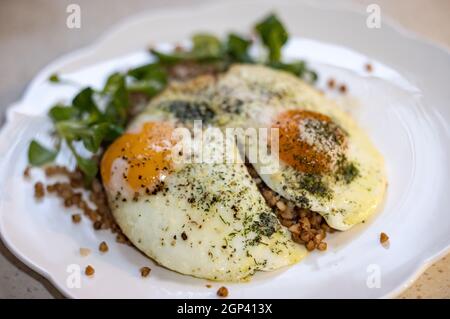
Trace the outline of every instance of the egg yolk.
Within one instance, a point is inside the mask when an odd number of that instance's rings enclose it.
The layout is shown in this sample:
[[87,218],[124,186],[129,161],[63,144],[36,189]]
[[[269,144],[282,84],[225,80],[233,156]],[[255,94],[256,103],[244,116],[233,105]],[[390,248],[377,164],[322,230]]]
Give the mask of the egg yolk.
[[125,172],[119,172],[124,175],[122,177],[135,192],[143,191],[148,193],[154,190],[171,170],[173,166],[170,159],[171,149],[174,143],[172,137],[173,127],[170,123],[158,122],[147,122],[143,126],[140,132],[136,134],[130,133],[126,133],[113,142],[106,151],[103,156],[101,163],[101,175],[104,183],[107,185],[111,179],[113,174],[118,173],[114,171],[113,164],[115,160],[119,158],[127,162],[127,168]]
[[[278,115],[271,127],[279,128],[279,156],[282,161],[295,169],[304,173],[320,174],[329,172],[331,169],[331,156],[327,152],[313,144],[311,140],[318,141],[322,141],[326,138],[331,140],[337,146],[344,144],[345,134],[332,121],[328,116],[316,112],[301,110],[288,110]],[[302,132],[302,123],[312,123],[312,129],[307,132]],[[310,134],[310,138],[304,137],[301,133]]]

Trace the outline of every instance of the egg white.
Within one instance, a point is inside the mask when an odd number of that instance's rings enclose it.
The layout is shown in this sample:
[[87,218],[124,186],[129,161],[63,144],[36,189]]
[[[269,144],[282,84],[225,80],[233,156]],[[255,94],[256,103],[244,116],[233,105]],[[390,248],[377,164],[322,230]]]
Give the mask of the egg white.
[[[226,92],[243,100],[241,113],[229,118],[228,123],[237,123],[243,127],[269,127],[278,114],[287,110],[298,109],[317,112],[328,116],[348,133],[348,148],[345,155],[349,161],[357,163],[359,174],[351,183],[337,182],[331,177],[324,179],[332,194],[332,199],[325,199],[317,195],[307,192],[298,185],[295,169],[280,161],[276,155],[271,155],[253,164],[263,181],[273,190],[283,197],[300,205],[304,205],[304,196],[308,200],[310,209],[322,215],[330,226],[339,230],[346,230],[357,224],[362,222],[375,213],[383,199],[386,187],[386,181],[383,158],[363,130],[359,128],[350,116],[343,111],[332,101],[303,81],[285,72],[273,70],[265,67],[245,65],[239,65],[234,67],[220,79],[218,86],[218,92]],[[266,175],[262,169],[267,166],[280,167],[274,172]],[[255,146],[250,143],[247,150]]]
[[[122,230],[136,247],[163,266],[180,273],[217,281],[246,281],[257,271],[269,271],[293,264],[302,259],[306,253],[305,249],[291,241],[290,234],[279,222],[275,215],[265,202],[243,164],[239,163],[190,163],[177,166],[176,171],[166,177],[164,181],[166,190],[147,195],[143,194],[136,200],[124,200],[115,196],[118,190],[124,190],[127,186],[125,181],[111,180],[110,184],[105,185],[113,215]],[[148,112],[133,122],[129,129],[136,130],[140,123],[161,118],[159,113],[154,117]],[[264,223],[263,218],[269,219],[273,228],[273,233],[262,234],[257,226]],[[119,157],[114,164],[123,165]],[[259,240],[255,240],[259,234]],[[238,155],[237,150],[233,150]]]
[[[126,181],[117,178],[105,185],[113,215],[123,231],[137,248],[163,266],[180,273],[217,281],[246,281],[256,271],[269,271],[296,263],[306,255],[304,246],[293,243],[287,229],[280,224],[260,193],[255,183],[241,162],[233,163],[192,163],[177,165],[175,171],[165,177],[165,191],[140,196],[137,200],[117,201],[114,195],[118,189],[127,189]],[[329,225],[335,229],[346,230],[370,217],[376,210],[383,198],[386,186],[383,158],[361,128],[334,103],[310,86],[292,75],[260,66],[236,65],[223,75],[216,78],[204,76],[185,83],[175,83],[154,99],[129,127],[129,132],[138,132],[143,123],[150,121],[168,121],[189,126],[192,114],[180,112],[173,105],[180,102],[202,106],[202,116],[206,115],[203,125],[222,128],[268,128],[278,113],[293,109],[309,110],[327,115],[348,133],[348,146],[346,153],[347,159],[358,163],[359,176],[349,184],[329,179],[327,183],[333,194],[332,198],[327,200],[296,187],[294,169],[269,154],[269,165],[279,164],[278,170],[268,174],[262,171],[267,165],[267,156],[264,162],[254,162],[253,165],[266,185],[283,197],[294,202],[303,196],[308,199],[310,209],[324,216]],[[261,234],[261,227],[268,224],[274,226],[275,231]],[[126,171],[125,164],[118,159],[115,165]],[[234,146],[231,151],[241,156]],[[209,141],[210,147],[214,145],[215,141]],[[249,149],[255,145],[248,144]]]

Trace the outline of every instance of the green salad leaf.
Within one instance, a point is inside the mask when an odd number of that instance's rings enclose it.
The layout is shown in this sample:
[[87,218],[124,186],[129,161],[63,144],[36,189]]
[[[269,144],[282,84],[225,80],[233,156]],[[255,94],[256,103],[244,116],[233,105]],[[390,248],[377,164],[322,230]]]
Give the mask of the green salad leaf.
[[220,59],[224,57],[224,53],[223,46],[220,40],[216,36],[208,34],[197,34],[192,37],[192,41],[193,47],[191,53],[190,53],[195,60],[200,61],[205,61],[209,60]]
[[162,84],[167,84],[168,78],[166,70],[158,63],[150,63],[128,70],[127,74],[135,80],[139,81],[146,80],[152,80],[158,82]]
[[309,69],[305,61],[293,61],[295,62],[287,63],[277,62],[269,63],[269,66],[273,68],[285,71],[293,74],[308,81],[313,83],[317,81],[318,77],[317,73]]
[[32,140],[29,146],[28,153],[28,160],[31,165],[36,166],[40,166],[51,162],[55,159],[57,155],[57,151],[51,150],[47,148],[46,148],[34,140]]
[[252,41],[239,36],[238,34],[230,33],[227,38],[226,43],[226,48],[227,52],[233,61],[237,62],[246,63],[253,63],[253,59],[250,56],[248,51],[252,43]]
[[[39,166],[54,161],[60,148],[61,142],[65,142],[75,157],[78,167],[84,174],[88,182],[98,174],[98,164],[96,160],[79,155],[74,145],[79,142],[94,156],[123,133],[130,113],[131,97],[135,94],[144,95],[148,98],[153,97],[159,93],[167,86],[172,68],[187,62],[194,65],[206,64],[222,70],[234,63],[261,63],[273,68],[288,72],[311,82],[317,81],[317,75],[314,71],[310,70],[304,61],[295,61],[288,63],[282,61],[281,51],[288,39],[288,33],[283,25],[276,15],[271,14],[254,26],[257,38],[268,51],[267,60],[254,59],[250,53],[253,41],[248,37],[230,33],[223,39],[209,33],[199,33],[192,36],[191,41],[192,47],[188,50],[182,50],[176,49],[171,52],[163,52],[154,49],[150,51],[154,58],[154,62],[141,65],[124,72],[117,72],[110,75],[103,88],[99,90],[88,87],[82,88],[68,104],[57,104],[50,108],[48,115],[53,122],[58,141],[58,145],[55,150],[48,149],[35,141],[31,141],[28,151],[28,158],[31,165]],[[53,83],[58,83],[79,86],[76,82],[61,78],[59,74],[53,73],[48,80]]]
[[57,122],[79,117],[80,111],[76,108],[72,106],[66,106],[61,104],[57,104],[50,109],[48,113],[49,117],[55,122]]
[[278,62],[281,60],[281,50],[283,46],[287,41],[289,36],[285,28],[278,18],[273,14],[271,14],[264,19],[255,26],[255,29],[262,41],[262,42],[269,52],[269,63]]
[[151,49],[151,53],[155,56],[160,64],[165,65],[172,65],[185,62],[206,62],[224,59],[225,55],[224,47],[220,40],[214,35],[200,33],[195,35],[191,38],[192,48],[190,51],[175,51],[171,53],[164,53],[154,49]]

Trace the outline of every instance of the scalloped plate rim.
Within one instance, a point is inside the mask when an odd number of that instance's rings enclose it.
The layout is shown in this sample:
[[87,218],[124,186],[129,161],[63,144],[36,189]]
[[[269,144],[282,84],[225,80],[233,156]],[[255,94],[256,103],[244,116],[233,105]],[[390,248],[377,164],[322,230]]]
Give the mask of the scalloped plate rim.
[[[0,136],[4,135],[8,127],[11,122],[10,118],[16,110],[25,100],[28,95],[37,84],[48,78],[49,75],[62,68],[66,65],[83,59],[90,56],[95,56],[96,52],[101,49],[104,44],[112,40],[119,31],[124,31],[132,24],[143,20],[155,18],[160,14],[185,14],[188,10],[192,10],[192,7],[180,5],[179,6],[167,8],[161,8],[151,12],[147,11],[127,17],[115,24],[100,36],[96,41],[89,45],[62,55],[42,68],[26,87],[21,99],[8,107],[6,113],[6,119],[4,124],[0,129]],[[4,235],[2,230],[3,224],[0,219],[0,238],[8,249],[21,261],[37,273],[45,278],[66,297],[73,298],[74,296],[63,284],[58,282],[48,271],[35,263],[25,255]],[[410,274],[401,285],[380,298],[392,298],[399,295],[411,285],[432,264],[450,252],[450,242],[447,246],[442,248],[438,252],[423,259],[423,261],[415,265],[415,271]],[[450,49],[447,47],[424,38],[411,31],[406,29],[398,23],[388,17],[383,17],[383,24],[387,25],[401,36],[406,37],[427,46],[431,49],[439,49],[450,56]],[[351,11],[354,13],[361,14],[361,6],[356,4],[342,8],[313,3],[310,1],[302,1],[296,5],[306,5],[318,7],[325,10],[340,10]],[[203,10],[217,9],[222,6],[229,6],[231,1],[224,3],[201,3],[196,5],[196,9]],[[283,0],[282,3],[286,3],[289,1]],[[0,202],[0,215],[2,206]],[[244,1],[247,2],[257,2],[255,1]]]

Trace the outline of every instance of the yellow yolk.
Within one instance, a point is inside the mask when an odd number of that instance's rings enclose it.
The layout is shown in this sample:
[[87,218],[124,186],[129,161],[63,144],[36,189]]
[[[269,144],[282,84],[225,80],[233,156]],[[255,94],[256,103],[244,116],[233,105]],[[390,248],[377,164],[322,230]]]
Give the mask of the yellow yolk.
[[160,183],[173,167],[170,157],[171,149],[173,145],[173,141],[172,137],[173,127],[170,123],[158,122],[147,122],[143,126],[140,132],[136,134],[130,133],[126,133],[112,143],[104,154],[101,163],[101,176],[106,186],[115,172],[113,164],[116,159],[121,159],[127,162],[127,168],[122,177],[135,192],[143,191],[149,193]]
[[302,130],[300,125],[302,121],[313,121],[316,123],[314,128],[313,134],[328,134],[339,144],[344,144],[345,135],[342,130],[338,129],[334,125],[332,133],[328,128],[333,122],[328,116],[315,112],[295,109],[286,111],[278,115],[272,126],[279,129],[279,156],[281,160],[298,171],[305,173],[319,174],[327,172],[331,170],[330,163],[330,156],[324,151],[319,149],[307,141],[309,140],[302,137]]

